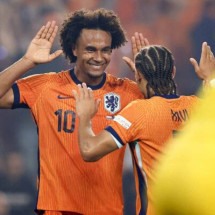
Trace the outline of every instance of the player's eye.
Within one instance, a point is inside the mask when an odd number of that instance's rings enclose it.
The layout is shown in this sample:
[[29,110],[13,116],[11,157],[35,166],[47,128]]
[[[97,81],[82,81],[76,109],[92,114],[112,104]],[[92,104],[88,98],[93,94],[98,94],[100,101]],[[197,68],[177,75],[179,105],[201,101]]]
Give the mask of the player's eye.
[[105,53],[109,54],[112,53],[112,49],[108,47],[108,48],[103,49],[102,52]]
[[95,50],[96,49],[92,47],[88,47],[86,48],[87,52],[94,52]]

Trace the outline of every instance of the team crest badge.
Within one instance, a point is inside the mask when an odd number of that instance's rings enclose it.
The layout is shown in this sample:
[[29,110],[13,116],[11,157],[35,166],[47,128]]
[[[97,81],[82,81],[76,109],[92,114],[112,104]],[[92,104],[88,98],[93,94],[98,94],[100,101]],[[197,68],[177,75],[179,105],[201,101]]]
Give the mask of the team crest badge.
[[106,110],[113,114],[120,110],[121,106],[120,101],[120,96],[114,93],[107,93],[109,94],[105,94],[104,97],[104,106]]

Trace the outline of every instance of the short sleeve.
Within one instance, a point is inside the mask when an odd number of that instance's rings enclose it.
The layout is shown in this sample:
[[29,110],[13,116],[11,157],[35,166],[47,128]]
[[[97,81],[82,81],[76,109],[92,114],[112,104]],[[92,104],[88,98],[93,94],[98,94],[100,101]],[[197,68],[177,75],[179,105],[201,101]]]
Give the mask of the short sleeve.
[[12,87],[14,95],[14,101],[13,108],[24,108],[26,107],[31,108],[35,103],[42,93],[46,88],[51,76],[50,77],[49,73],[45,73],[47,74],[42,74],[29,76],[25,78],[21,79],[18,80]]
[[142,119],[139,118],[139,111],[140,111],[137,106],[140,100],[136,100],[131,103],[124,108],[118,115],[114,116],[113,120],[108,127],[104,129],[109,132],[113,136],[115,141],[118,146],[122,146],[127,143],[134,141],[138,136],[138,132],[141,131],[141,127],[142,123],[141,124]]

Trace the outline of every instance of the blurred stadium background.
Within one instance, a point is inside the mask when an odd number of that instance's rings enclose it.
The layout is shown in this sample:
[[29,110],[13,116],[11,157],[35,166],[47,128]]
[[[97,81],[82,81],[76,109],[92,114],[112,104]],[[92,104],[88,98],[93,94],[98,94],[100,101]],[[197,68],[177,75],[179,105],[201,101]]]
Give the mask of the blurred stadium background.
[[[101,7],[114,10],[119,16],[129,39],[135,31],[142,32],[144,36],[148,38],[151,44],[161,44],[167,46],[173,53],[175,57],[177,70],[176,80],[180,94],[196,94],[201,83],[197,78],[189,61],[190,56],[199,59],[202,41],[207,41],[211,46],[213,51],[215,51],[215,0],[209,0],[113,0],[111,1],[103,0],[0,0],[0,72],[23,55],[30,41],[42,24],[49,20],[56,20],[59,25],[69,12],[82,8],[94,9]],[[0,215],[29,215],[33,214],[32,209],[35,203],[36,193],[37,157],[37,136],[36,127],[28,110],[0,110]],[[134,214],[134,201],[135,195],[133,186],[132,167],[129,154],[128,152],[125,159],[124,174],[125,215],[130,215]],[[111,64],[108,68],[108,72],[120,77],[134,78],[122,59],[123,56],[131,56],[131,46],[130,41],[119,50],[114,51]],[[52,71],[58,71],[71,67],[62,56],[51,63],[39,66],[35,69],[31,70],[27,75]],[[58,37],[54,45],[53,50],[60,48]]]

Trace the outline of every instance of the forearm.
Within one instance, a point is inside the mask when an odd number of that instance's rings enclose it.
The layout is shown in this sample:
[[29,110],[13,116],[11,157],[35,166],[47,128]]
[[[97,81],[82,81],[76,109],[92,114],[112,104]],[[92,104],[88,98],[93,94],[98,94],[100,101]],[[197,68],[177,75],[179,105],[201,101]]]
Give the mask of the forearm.
[[90,118],[88,118],[84,116],[83,116],[79,118],[79,145],[81,154],[84,160],[88,160],[87,158],[90,153],[95,145],[94,143],[93,145],[93,139],[95,135],[92,129],[91,125]]
[[35,64],[27,58],[24,57],[22,58],[0,73],[0,98],[4,96],[6,92],[10,89],[14,82],[21,77],[21,76],[34,67],[35,67]]

